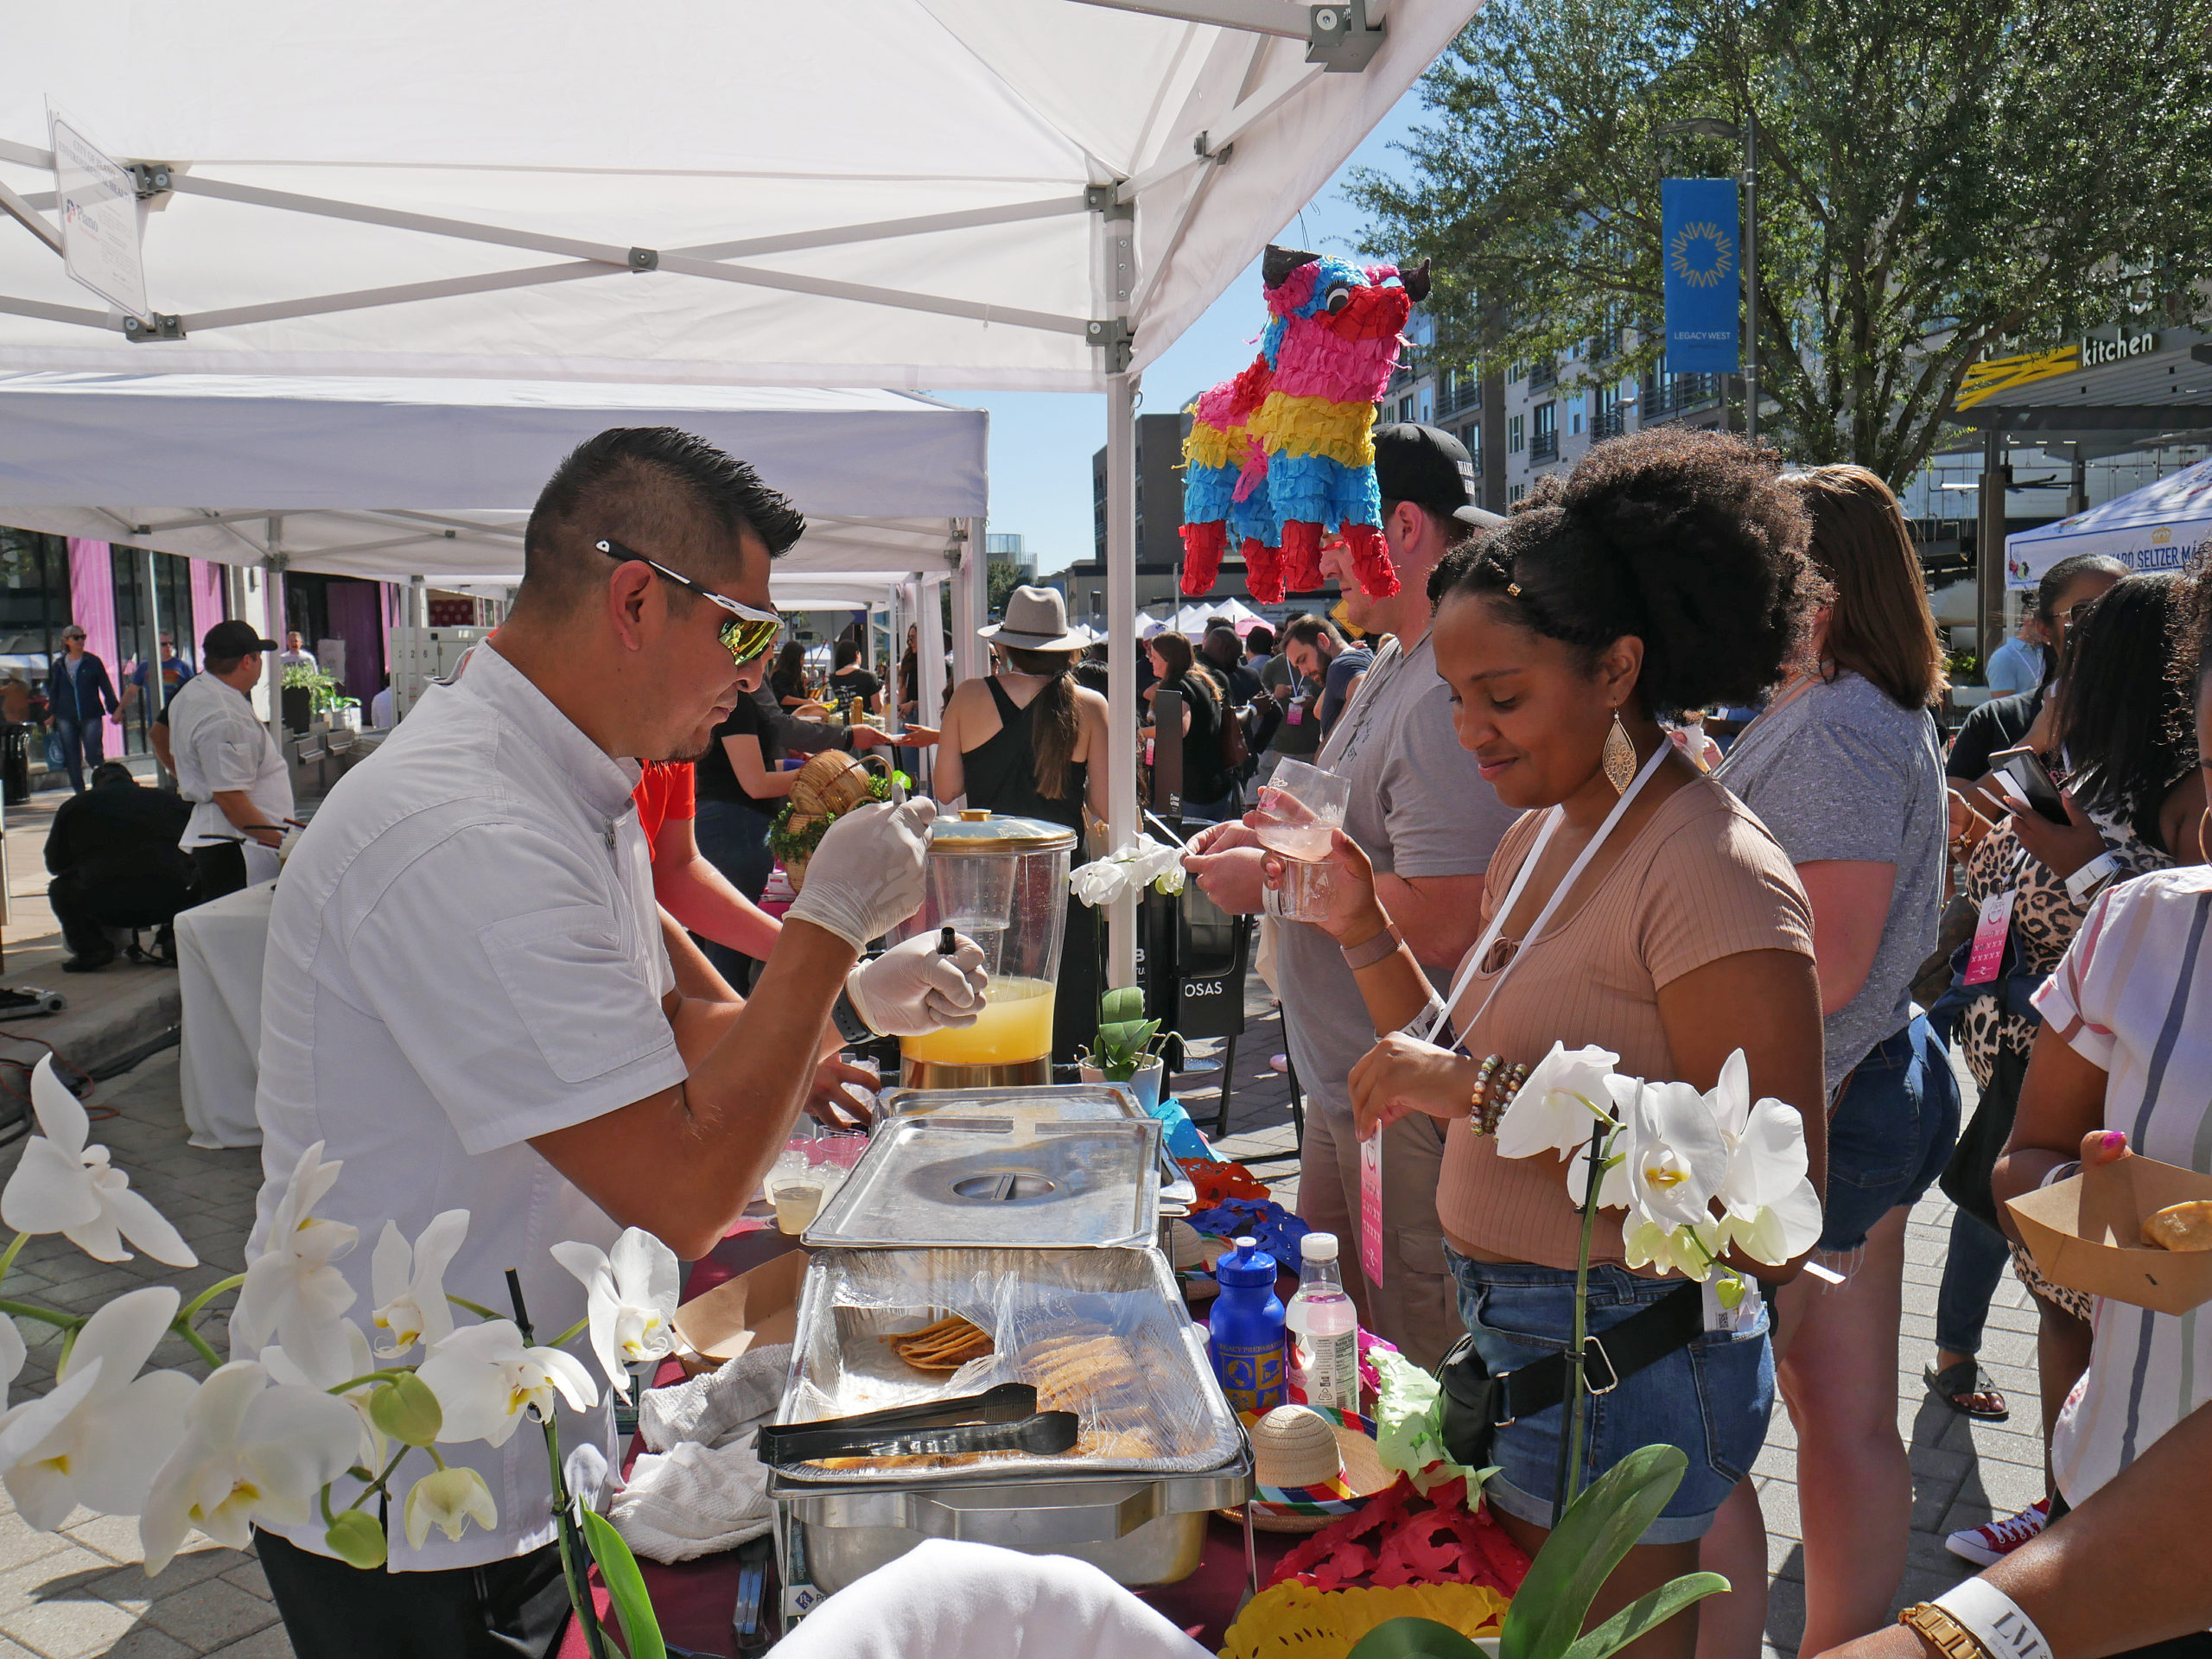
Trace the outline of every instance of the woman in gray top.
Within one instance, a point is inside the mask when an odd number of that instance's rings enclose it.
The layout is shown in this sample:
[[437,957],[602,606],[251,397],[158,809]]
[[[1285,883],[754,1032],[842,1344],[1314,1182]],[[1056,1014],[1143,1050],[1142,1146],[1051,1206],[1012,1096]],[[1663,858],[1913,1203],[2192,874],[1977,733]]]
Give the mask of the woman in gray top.
[[[1912,1487],[1894,1405],[1908,1211],[1943,1169],[1957,1133],[1961,1102],[1943,1045],[1910,1004],[1909,983],[1936,943],[1946,860],[1947,797],[1929,706],[1944,690],[1941,652],[1909,531],[1893,494],[1876,475],[1855,466],[1829,466],[1794,476],[1815,520],[1811,556],[1834,591],[1817,616],[1805,657],[1736,741],[1716,775],[1764,820],[1795,865],[1812,906],[1831,1114],[1825,1229],[1815,1259],[1846,1278],[1834,1285],[1807,1274],[1778,1294],[1777,1379],[1796,1427],[1806,1582],[1805,1652],[1817,1652],[1882,1626],[1904,1567]],[[1755,1494],[1745,1480],[1705,1541],[1704,1565],[1740,1585],[1764,1583],[1766,1563]],[[1743,1652],[1757,1654],[1761,1618],[1745,1624]]]

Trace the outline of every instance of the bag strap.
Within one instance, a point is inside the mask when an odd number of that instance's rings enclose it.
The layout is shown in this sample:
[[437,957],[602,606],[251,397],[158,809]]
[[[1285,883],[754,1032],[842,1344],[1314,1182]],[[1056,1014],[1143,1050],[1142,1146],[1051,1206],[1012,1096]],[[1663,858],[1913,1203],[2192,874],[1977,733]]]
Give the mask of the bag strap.
[[[1703,1332],[1702,1286],[1688,1281],[1606,1332],[1586,1338],[1585,1387],[1592,1394],[1606,1394],[1627,1378],[1694,1342]],[[1562,1353],[1546,1357],[1491,1379],[1491,1414],[1493,1427],[1504,1427],[1522,1415],[1534,1415],[1563,1402],[1569,1373],[1566,1354]],[[1607,1378],[1601,1385],[1593,1379],[1600,1373]]]

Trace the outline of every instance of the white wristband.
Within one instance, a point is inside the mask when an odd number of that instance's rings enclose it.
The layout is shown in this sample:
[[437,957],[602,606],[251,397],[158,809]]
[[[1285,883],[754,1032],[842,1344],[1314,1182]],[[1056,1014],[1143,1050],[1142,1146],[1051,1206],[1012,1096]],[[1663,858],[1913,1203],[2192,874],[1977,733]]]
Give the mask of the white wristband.
[[2050,1647],[2033,1619],[2005,1592],[1981,1578],[1970,1578],[1934,1599],[1932,1603],[1947,1612],[1980,1643],[1992,1659],[2053,1659]]

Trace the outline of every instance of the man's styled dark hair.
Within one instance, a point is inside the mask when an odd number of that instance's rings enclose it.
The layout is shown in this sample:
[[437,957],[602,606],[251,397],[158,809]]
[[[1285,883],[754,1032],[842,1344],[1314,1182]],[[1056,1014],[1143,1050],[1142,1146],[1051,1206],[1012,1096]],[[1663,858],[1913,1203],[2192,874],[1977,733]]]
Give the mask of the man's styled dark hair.
[[[543,489],[529,519],[524,539],[525,570],[516,603],[564,610],[611,572],[614,565],[592,544],[608,537],[708,584],[727,578],[739,560],[742,534],[759,537],[772,559],[787,551],[804,531],[804,517],[785,495],[767,486],[751,466],[693,435],[671,427],[610,429],[582,443],[566,457]],[[694,594],[678,593],[679,607],[696,602]]]
[[1285,625],[1283,634],[1286,643],[1292,641],[1318,648],[1319,640],[1325,635],[1334,649],[1340,650],[1344,645],[1343,637],[1332,621],[1318,614],[1308,613],[1294,619]]

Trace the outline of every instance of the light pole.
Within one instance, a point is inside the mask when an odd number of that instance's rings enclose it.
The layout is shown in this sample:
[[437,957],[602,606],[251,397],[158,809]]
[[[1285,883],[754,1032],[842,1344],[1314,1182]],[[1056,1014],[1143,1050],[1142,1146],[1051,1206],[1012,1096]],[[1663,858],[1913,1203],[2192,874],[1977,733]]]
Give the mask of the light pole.
[[1655,137],[1695,136],[1741,141],[1744,147],[1743,169],[1739,178],[1744,188],[1743,264],[1745,321],[1741,372],[1745,384],[1745,435],[1754,442],[1758,437],[1759,374],[1757,320],[1758,290],[1757,192],[1757,129],[1755,114],[1748,112],[1743,126],[1713,118],[1698,118],[1661,124],[1654,129]]

